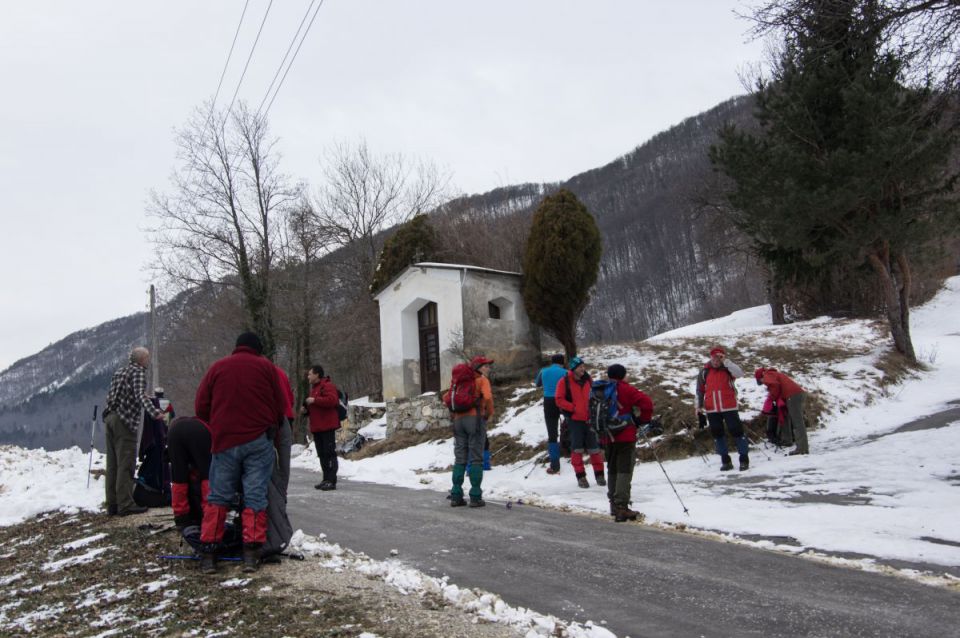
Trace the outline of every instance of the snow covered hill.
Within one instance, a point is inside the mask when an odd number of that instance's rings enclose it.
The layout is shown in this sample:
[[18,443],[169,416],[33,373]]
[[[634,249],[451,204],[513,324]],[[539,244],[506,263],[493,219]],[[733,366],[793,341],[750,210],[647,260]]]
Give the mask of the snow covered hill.
[[[749,471],[720,474],[718,457],[709,450],[685,460],[638,464],[633,481],[633,507],[645,514],[648,523],[686,528],[785,552],[832,556],[871,569],[877,561],[896,567],[921,566],[932,573],[944,570],[960,577],[960,532],[955,523],[960,484],[960,335],[955,318],[960,317],[960,277],[952,277],[934,299],[913,311],[913,341],[926,369],[893,382],[886,371],[890,348],[883,324],[873,321],[821,318],[784,326],[771,326],[766,307],[746,309],[726,317],[674,330],[637,344],[588,348],[582,353],[590,369],[600,372],[615,361],[624,364],[634,379],[655,378],[665,390],[687,400],[693,413],[693,378],[711,344],[722,344],[749,374],[738,382],[745,418],[759,411],[766,390],[756,385],[748,371],[771,363],[787,372],[816,396],[822,407],[820,427],[810,433],[811,455],[790,457],[762,445],[753,445]],[[602,488],[579,489],[567,463],[559,476],[549,476],[540,468],[518,464],[497,465],[484,476],[484,498],[605,514],[608,504]],[[341,461],[342,477],[437,490],[439,505],[448,486],[453,446],[448,438],[357,461]],[[532,388],[518,392],[491,434],[510,433],[531,446],[546,440],[540,401],[530,402]],[[295,465],[318,470],[317,459],[309,449],[294,460]],[[676,486],[679,500],[664,477],[664,469]]]

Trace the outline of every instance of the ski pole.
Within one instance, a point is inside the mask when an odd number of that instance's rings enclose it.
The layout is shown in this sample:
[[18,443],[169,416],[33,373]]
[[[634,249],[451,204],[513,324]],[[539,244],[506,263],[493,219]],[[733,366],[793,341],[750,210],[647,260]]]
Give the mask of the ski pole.
[[640,433],[643,435],[660,467],[663,472],[682,507],[685,514],[689,516],[689,511],[683,502],[673,483],[660,460],[644,428],[639,428]]
[[524,479],[528,478],[538,466],[541,461],[544,460],[544,456],[540,456],[535,458],[533,464],[531,468],[524,477]]
[[98,405],[95,404],[91,426],[90,446],[89,450],[88,471],[86,488],[89,489],[90,481],[90,477],[92,469],[92,457],[94,448],[95,428],[97,419]]

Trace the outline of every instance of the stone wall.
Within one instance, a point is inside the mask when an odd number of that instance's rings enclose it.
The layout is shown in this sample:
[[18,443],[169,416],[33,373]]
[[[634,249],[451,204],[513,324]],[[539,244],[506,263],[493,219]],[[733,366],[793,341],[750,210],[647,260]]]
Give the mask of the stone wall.
[[421,395],[407,399],[391,399],[386,402],[387,437],[400,430],[413,430],[420,432],[430,429],[441,428],[449,429],[452,424],[449,412],[442,402],[438,393],[426,393]]
[[348,406],[348,413],[347,420],[343,422],[340,430],[337,430],[336,438],[337,444],[342,443],[352,440],[358,431],[372,421],[384,416],[386,409],[383,407],[352,404]]

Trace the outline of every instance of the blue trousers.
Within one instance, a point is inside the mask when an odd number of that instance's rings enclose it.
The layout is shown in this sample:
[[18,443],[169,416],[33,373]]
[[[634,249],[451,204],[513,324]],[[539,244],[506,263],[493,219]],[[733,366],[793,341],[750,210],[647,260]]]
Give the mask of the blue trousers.
[[208,497],[208,503],[230,507],[233,503],[236,492],[242,487],[245,507],[257,511],[266,511],[268,483],[271,477],[276,459],[276,453],[273,443],[265,433],[252,441],[213,454],[210,469],[210,491]]

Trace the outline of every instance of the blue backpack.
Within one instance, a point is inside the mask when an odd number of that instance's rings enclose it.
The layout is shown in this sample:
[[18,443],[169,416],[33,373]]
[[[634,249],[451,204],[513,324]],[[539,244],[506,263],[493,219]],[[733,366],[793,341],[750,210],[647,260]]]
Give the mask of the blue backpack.
[[617,396],[617,381],[597,380],[592,383],[589,407],[589,424],[602,437],[611,439],[625,428],[632,423],[632,419],[628,416],[623,419],[618,416],[619,410]]

